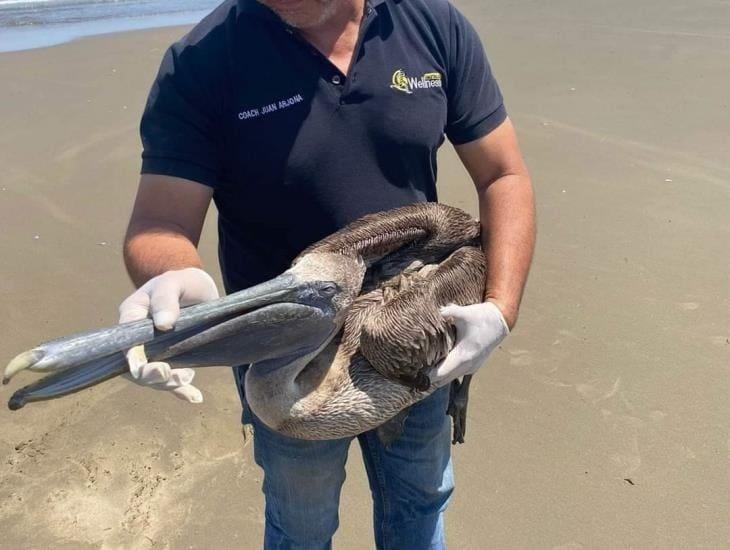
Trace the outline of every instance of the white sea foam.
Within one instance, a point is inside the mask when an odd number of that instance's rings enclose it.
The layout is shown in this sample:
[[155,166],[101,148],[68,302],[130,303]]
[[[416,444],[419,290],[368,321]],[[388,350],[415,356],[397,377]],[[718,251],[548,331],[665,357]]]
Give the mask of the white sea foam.
[[12,6],[22,4],[26,4],[30,5],[35,4],[43,4],[52,2],[57,0],[31,0],[33,1],[25,0],[0,0],[0,8],[7,6]]
[[77,37],[114,32],[122,30],[195,23],[218,4],[221,0],[0,0],[0,52],[41,47],[64,42]]
[[152,16],[136,18],[124,18],[100,20],[90,22],[62,24],[36,28],[20,27],[4,29],[0,28],[0,53],[46,47],[59,44],[87,36],[150,28],[170,26],[194,24],[205,16],[207,12],[187,12],[183,13]]

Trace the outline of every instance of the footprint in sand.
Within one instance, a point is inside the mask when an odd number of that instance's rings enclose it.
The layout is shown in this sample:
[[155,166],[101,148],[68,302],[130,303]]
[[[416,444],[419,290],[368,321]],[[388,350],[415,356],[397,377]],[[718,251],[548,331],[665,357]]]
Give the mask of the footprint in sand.
[[592,380],[585,383],[579,383],[575,385],[576,391],[585,399],[595,404],[610,398],[614,396],[620,388],[621,378],[617,377],[613,383],[609,385],[600,380]]

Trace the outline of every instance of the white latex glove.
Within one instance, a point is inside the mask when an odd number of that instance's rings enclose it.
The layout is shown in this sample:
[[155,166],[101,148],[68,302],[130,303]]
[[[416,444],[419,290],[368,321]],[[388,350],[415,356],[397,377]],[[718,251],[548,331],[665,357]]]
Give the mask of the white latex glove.
[[[168,271],[151,279],[123,301],[119,308],[119,323],[133,322],[151,316],[157,329],[162,330],[169,330],[173,328],[180,314],[180,307],[188,306],[218,298],[219,294],[214,281],[205,271],[197,268],[184,268],[186,269]],[[199,403],[203,401],[202,393],[192,383],[195,372],[190,368],[172,369],[166,362],[148,362],[142,346],[138,346],[127,351],[127,360],[132,377],[136,382],[156,389],[172,391],[175,395],[191,403]]]
[[447,356],[429,374],[432,384],[439,388],[463,376],[475,373],[482,365],[491,353],[510,332],[507,324],[499,308],[492,301],[465,306],[460,306],[453,304],[442,307],[440,311],[443,317],[456,328],[456,343]]

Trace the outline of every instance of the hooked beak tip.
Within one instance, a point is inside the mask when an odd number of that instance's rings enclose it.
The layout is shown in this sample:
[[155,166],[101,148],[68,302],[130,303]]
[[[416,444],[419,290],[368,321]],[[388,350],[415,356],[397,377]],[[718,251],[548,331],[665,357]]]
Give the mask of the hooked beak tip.
[[6,366],[2,382],[6,385],[14,375],[23,370],[30,368],[38,362],[42,358],[42,354],[41,354],[35,350],[29,350],[18,355]]
[[25,400],[24,395],[20,395],[16,392],[11,398],[8,402],[8,407],[11,411],[15,411],[21,409],[26,404]]

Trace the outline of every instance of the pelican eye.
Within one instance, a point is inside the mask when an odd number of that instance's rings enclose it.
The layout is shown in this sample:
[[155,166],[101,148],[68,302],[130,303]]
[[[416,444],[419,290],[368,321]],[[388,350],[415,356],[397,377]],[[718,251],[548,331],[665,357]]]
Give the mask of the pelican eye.
[[320,289],[320,293],[324,296],[329,297],[334,296],[337,292],[337,285],[333,282],[326,282],[321,285]]

